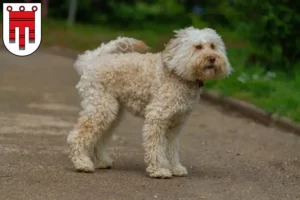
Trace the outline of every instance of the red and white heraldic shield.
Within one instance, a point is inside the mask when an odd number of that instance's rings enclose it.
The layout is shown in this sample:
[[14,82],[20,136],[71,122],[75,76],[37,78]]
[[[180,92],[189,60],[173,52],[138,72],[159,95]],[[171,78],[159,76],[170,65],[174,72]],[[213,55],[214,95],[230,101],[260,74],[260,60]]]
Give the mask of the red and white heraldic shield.
[[6,48],[13,54],[19,56],[26,56],[31,54],[35,52],[38,48],[41,42],[41,3],[3,3],[3,41]]

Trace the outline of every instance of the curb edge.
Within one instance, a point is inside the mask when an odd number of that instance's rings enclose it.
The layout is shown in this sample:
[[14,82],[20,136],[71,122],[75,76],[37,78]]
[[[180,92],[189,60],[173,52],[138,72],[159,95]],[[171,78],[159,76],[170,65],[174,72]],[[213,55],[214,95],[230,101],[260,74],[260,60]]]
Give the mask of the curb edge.
[[300,124],[293,121],[286,117],[280,117],[278,120],[278,115],[275,114],[271,115],[268,114],[263,110],[251,104],[235,99],[231,97],[223,97],[219,94],[215,92],[209,91],[204,91],[202,94],[201,98],[212,103],[220,105],[223,107],[234,110],[246,117],[256,120],[262,124],[267,125],[265,126],[275,127],[284,131],[292,132],[293,133],[300,136]]

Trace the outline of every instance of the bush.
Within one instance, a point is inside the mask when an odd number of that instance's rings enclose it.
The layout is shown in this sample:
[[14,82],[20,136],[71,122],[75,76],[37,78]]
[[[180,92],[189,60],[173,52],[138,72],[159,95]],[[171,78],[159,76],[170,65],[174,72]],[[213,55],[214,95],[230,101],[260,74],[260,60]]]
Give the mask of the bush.
[[241,21],[237,26],[238,30],[245,36],[248,38],[253,46],[252,54],[249,60],[251,62],[259,62],[263,64],[268,68],[280,68],[289,69],[297,65],[298,59],[300,56],[300,41],[298,38],[300,31],[299,32],[300,22],[300,14],[297,10],[300,6],[300,1],[296,0],[281,0],[274,3],[270,0],[261,1],[259,0],[246,1],[238,0],[233,5],[239,12],[239,18]]
[[[116,26],[124,28],[141,28],[150,24],[154,24],[167,25],[171,23],[181,26],[189,24],[190,20],[188,14],[185,10],[184,5],[177,0],[157,0],[153,1],[149,0],[144,1],[138,0],[112,0],[108,1],[98,0],[86,0],[84,1],[78,1],[76,20],[77,22],[93,24]],[[66,19],[68,14],[69,1],[50,0],[49,3],[49,17],[59,19]]]
[[[184,6],[177,2],[177,0],[170,0],[166,1],[159,0],[148,3],[142,1],[137,1],[133,3],[127,3],[116,1],[110,1],[108,5],[110,10],[106,13],[107,17],[106,18],[108,23],[112,25],[116,25],[128,28],[128,27],[141,28],[146,26],[146,28],[148,24],[156,24],[167,25],[175,20],[177,25],[187,24],[188,16],[185,12]],[[180,18],[177,16],[181,16]]]

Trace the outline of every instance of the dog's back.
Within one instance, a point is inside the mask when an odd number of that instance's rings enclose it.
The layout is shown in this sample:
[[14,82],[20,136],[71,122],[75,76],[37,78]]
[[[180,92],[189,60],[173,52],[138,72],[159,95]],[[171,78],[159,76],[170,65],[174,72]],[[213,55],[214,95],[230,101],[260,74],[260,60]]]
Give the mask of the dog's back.
[[74,64],[74,67],[77,71],[79,75],[82,75],[84,71],[90,69],[92,65],[93,61],[93,60],[102,55],[113,54],[123,54],[133,52],[143,53],[147,52],[148,48],[148,46],[142,41],[132,38],[123,37],[119,37],[116,39],[111,41],[106,44],[102,42],[101,46],[94,50],[89,50],[85,51],[81,56],[80,54]]

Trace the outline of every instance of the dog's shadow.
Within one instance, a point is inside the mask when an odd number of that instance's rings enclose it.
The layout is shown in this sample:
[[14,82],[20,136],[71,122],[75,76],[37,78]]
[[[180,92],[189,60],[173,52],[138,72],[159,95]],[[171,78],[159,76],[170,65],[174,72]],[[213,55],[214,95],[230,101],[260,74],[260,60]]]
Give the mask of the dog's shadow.
[[[146,170],[146,165],[141,161],[133,159],[135,158],[130,158],[126,157],[125,158],[121,158],[115,159],[114,160],[113,166],[111,168],[103,169],[95,169],[94,173],[121,173],[132,174],[132,175],[135,174],[141,176],[141,175],[144,176],[146,175],[145,168]],[[65,171],[69,173],[77,173],[90,174],[94,174],[90,172],[77,171],[75,168],[69,167],[64,167]],[[70,167],[72,165],[72,163],[69,163]]]

